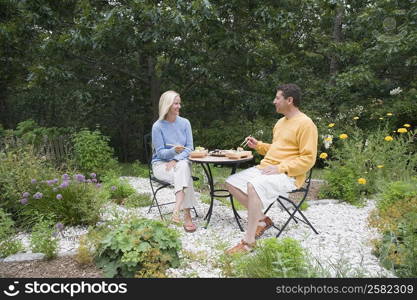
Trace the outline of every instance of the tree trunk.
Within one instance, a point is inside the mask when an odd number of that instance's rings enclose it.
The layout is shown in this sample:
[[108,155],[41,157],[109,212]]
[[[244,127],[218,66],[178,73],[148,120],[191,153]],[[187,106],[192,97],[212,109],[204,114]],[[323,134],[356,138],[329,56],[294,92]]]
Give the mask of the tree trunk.
[[[335,44],[340,43],[342,40],[342,23],[344,11],[344,7],[342,2],[337,5],[336,11],[336,15],[334,20],[333,33],[333,40]],[[336,55],[331,55],[330,60],[330,73],[331,77],[330,82],[331,85],[335,85],[335,82],[334,77],[339,71],[339,66],[338,61]]]
[[158,76],[155,69],[156,65],[155,60],[153,57],[149,57],[148,60],[148,72],[150,83],[150,92],[152,106],[152,110],[153,120],[155,120],[158,118],[159,106],[159,100],[161,93],[161,80]]

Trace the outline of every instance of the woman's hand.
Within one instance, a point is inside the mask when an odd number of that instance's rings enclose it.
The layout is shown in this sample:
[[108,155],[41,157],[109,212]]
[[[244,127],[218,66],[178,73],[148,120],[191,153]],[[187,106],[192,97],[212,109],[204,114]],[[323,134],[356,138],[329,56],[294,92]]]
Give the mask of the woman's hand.
[[247,142],[248,140],[247,146],[253,149],[255,149],[258,143],[258,140],[257,140],[251,136],[248,136],[246,139]]
[[185,147],[181,145],[177,145],[176,147],[175,145],[175,149],[176,153],[181,153],[185,148]]
[[176,166],[177,161],[173,160],[169,161],[166,165],[166,171],[169,171]]

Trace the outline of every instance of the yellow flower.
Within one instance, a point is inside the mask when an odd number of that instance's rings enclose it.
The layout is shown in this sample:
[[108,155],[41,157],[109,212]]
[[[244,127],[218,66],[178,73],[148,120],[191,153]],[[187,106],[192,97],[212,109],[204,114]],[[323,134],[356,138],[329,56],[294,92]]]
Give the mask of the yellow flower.
[[407,129],[405,128],[399,128],[397,131],[397,132],[402,133],[406,133],[407,131]]
[[342,134],[338,137],[341,139],[347,139],[348,137],[348,135],[346,134]]
[[384,139],[384,140],[389,142],[392,141],[393,141],[393,137],[391,136],[386,136]]
[[328,127],[331,128],[335,126],[335,123],[332,123],[328,124]]
[[322,159],[326,159],[328,156],[328,154],[324,152],[322,153],[321,153],[319,157]]
[[404,124],[403,126],[408,128],[412,126],[409,124]]
[[385,118],[381,117],[380,116],[379,120],[383,120]]
[[360,118],[358,117],[357,116],[352,119],[357,120]]
[[377,165],[377,168],[383,168],[385,166],[383,165]]
[[366,184],[366,182],[367,182],[365,178],[360,178],[356,181],[360,184]]
[[393,114],[392,113],[388,113],[385,115],[389,116],[393,116]]
[[325,141],[332,141],[332,138],[331,137],[327,137],[326,139],[325,137]]

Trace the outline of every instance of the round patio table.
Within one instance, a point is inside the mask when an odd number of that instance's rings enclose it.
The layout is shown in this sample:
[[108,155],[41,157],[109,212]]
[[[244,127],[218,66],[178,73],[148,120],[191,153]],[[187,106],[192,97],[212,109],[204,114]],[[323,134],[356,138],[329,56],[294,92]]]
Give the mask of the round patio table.
[[226,157],[220,157],[208,155],[208,156],[201,158],[193,158],[189,157],[189,161],[196,163],[201,164],[205,173],[207,177],[210,189],[210,206],[208,211],[204,219],[207,220],[205,227],[206,228],[208,227],[211,217],[213,209],[214,198],[217,197],[226,198],[230,198],[233,213],[240,230],[243,232],[244,231],[239,221],[240,217],[235,208],[232,195],[227,190],[223,189],[215,189],[214,184],[213,176],[210,168],[210,164],[231,166],[232,168],[231,175],[235,173],[238,166],[242,163],[249,161],[253,159],[253,155],[246,157],[238,159],[233,159]]

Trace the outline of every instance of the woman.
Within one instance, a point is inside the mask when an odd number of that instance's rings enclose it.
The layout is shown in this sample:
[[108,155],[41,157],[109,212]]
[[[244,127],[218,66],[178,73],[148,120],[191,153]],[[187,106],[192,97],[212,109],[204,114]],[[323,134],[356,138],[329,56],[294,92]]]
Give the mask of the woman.
[[152,131],[152,142],[154,149],[154,153],[152,159],[152,166],[155,177],[159,179],[170,183],[174,185],[176,202],[173,213],[172,221],[176,223],[180,223],[179,214],[180,209],[184,209],[184,229],[188,232],[194,232],[196,228],[192,221],[190,210],[195,205],[195,196],[193,186],[193,181],[191,175],[191,164],[188,160],[188,157],[193,148],[193,140],[190,122],[186,119],[179,116],[179,111],[181,107],[181,102],[180,95],[174,91],[167,91],[161,95],[159,103],[159,119],[153,124]]

